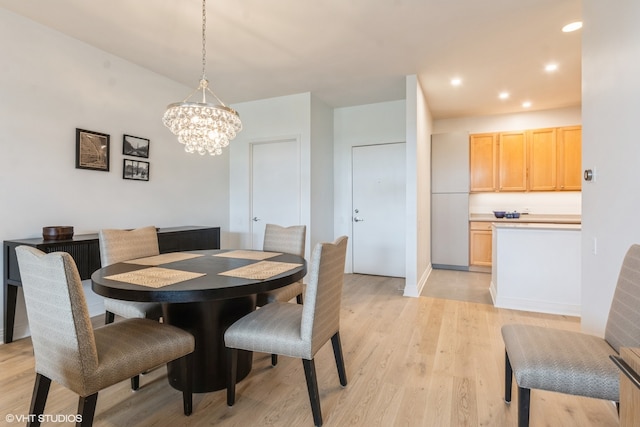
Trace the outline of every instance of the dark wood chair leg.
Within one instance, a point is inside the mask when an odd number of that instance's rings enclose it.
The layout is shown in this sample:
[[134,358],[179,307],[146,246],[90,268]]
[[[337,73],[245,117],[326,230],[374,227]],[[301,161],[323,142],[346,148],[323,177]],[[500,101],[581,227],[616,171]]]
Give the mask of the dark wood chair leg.
[[310,402],[311,404],[314,421],[315,426],[322,426],[322,418],[319,394],[314,359],[310,360],[302,359],[304,368],[308,391]]
[[193,352],[181,358],[181,363],[182,375],[185,380],[183,386],[183,407],[184,415],[188,416],[192,414],[193,404],[192,394],[193,384]]
[[131,378],[131,388],[134,392],[135,391],[139,389],[139,375],[137,375]]
[[237,364],[238,350],[233,348],[226,348],[227,364],[227,406],[233,406],[235,402],[235,391],[237,375]]
[[529,427],[530,398],[530,389],[518,387],[518,427]]
[[335,359],[341,385],[346,387],[347,383],[347,378],[342,349],[339,332],[335,332],[337,333],[332,336],[331,340]]
[[38,418],[39,415],[43,414],[51,382],[49,378],[37,373],[34,385],[31,403],[29,413],[31,416],[26,426],[40,426],[40,422]]
[[301,294],[297,295],[296,298],[297,304],[303,304],[303,295]]
[[105,314],[105,324],[109,324],[114,322],[115,318],[115,314],[108,311],[106,311]]
[[508,405],[511,401],[512,385],[512,375],[513,377],[512,368],[508,355],[505,350],[505,401]]
[[271,357],[271,362],[272,366],[276,366],[278,362],[278,355],[276,354],[272,354]]
[[78,406],[78,413],[81,417],[81,421],[76,422],[76,427],[92,426],[94,417],[95,411],[98,395],[98,392],[93,394],[85,397],[80,396]]

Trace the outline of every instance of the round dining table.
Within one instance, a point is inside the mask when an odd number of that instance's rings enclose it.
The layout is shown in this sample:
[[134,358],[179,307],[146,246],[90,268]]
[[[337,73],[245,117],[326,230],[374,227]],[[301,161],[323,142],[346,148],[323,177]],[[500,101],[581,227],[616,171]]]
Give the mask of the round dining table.
[[[282,287],[302,279],[306,273],[306,263],[304,258],[296,255],[243,250],[204,250],[200,251],[178,252],[113,264],[95,271],[91,277],[93,291],[101,296],[120,300],[163,303],[163,322],[179,327],[192,333],[195,338],[194,362],[192,382],[193,393],[209,392],[226,388],[226,356],[224,342],[224,332],[232,323],[256,309],[256,294]],[[178,362],[168,363],[168,378],[171,386],[182,391],[184,382],[183,373]],[[240,352],[238,360],[238,382],[251,372],[252,352]]]

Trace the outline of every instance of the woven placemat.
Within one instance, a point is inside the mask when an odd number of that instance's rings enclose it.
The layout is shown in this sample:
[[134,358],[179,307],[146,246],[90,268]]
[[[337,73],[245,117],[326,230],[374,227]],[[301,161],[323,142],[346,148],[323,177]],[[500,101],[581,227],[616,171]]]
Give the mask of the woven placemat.
[[149,287],[154,288],[158,288],[200,277],[206,275],[203,273],[196,273],[157,267],[152,267],[143,269],[104,277],[107,279]]
[[267,261],[261,261],[256,263],[241,267],[221,273],[219,275],[243,278],[257,280],[264,280],[293,269],[302,265],[302,264]]
[[282,253],[270,252],[259,251],[239,250],[232,251],[218,254],[214,255],[220,257],[236,258],[256,260],[262,260],[270,258],[280,255]]
[[200,254],[192,254],[186,253],[177,252],[173,253],[169,253],[153,256],[124,261],[125,263],[129,263],[133,264],[142,265],[156,266],[173,262],[185,260],[200,257],[204,255]]

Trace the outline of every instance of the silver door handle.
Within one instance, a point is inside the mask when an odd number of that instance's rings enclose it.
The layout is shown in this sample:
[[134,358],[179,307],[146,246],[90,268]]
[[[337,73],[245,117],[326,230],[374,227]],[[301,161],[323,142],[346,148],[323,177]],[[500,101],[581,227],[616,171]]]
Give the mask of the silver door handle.
[[253,217],[252,220],[255,222],[257,222],[261,220],[257,217]]
[[353,218],[354,222],[361,222],[365,220],[359,217],[355,217]]

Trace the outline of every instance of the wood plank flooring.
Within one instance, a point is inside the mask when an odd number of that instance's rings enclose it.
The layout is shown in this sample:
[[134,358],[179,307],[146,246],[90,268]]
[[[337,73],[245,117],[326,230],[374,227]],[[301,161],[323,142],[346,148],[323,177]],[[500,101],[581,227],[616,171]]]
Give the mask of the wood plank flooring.
[[[341,316],[341,334],[349,384],[345,389],[340,386],[330,345],[325,345],[315,357],[325,426],[516,426],[517,392],[510,407],[503,402],[504,349],[499,327],[506,323],[516,322],[579,330],[579,320],[575,318],[498,309],[489,304],[430,297],[410,298],[402,297],[403,279],[361,275],[346,275]],[[126,380],[99,393],[94,426],[312,426],[313,422],[301,361],[280,356],[278,367],[271,368],[269,355],[255,353],[253,371],[237,387],[236,406],[227,408],[225,391],[194,395],[194,414],[187,418],[182,413],[181,394],[168,385],[164,366],[142,376],[140,389],[132,393]],[[618,417],[611,402],[533,390],[531,397],[531,426],[618,426]],[[7,414],[27,415],[35,375],[31,344],[28,338],[0,346],[0,425],[19,425],[4,422]],[[45,413],[69,415],[76,412],[77,396],[55,383],[51,387]],[[52,426],[71,425],[62,423],[43,423]]]

